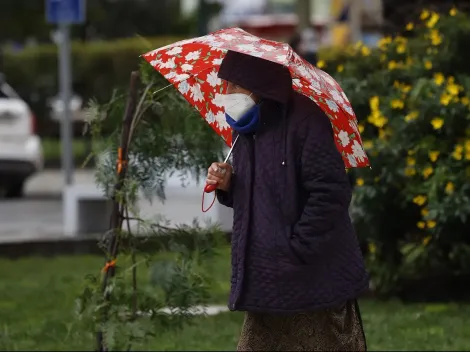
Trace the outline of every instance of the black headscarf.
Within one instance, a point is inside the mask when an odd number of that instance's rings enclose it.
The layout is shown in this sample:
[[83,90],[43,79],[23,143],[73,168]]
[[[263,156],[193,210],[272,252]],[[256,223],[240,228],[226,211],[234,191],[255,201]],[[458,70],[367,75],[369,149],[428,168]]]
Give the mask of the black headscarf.
[[292,79],[289,70],[284,66],[265,59],[260,58],[232,51],[228,51],[221,65],[218,76],[220,78],[238,85],[252,92],[260,98],[265,99],[273,100],[287,106],[293,92],[292,87]]

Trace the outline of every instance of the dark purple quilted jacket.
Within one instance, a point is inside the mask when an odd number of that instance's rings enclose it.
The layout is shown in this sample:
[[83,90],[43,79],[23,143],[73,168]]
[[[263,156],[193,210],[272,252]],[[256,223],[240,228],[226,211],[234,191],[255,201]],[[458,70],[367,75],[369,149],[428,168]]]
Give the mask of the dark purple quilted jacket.
[[291,78],[287,70],[278,65],[263,60],[229,52],[220,68],[219,77],[236,83],[252,91],[263,98],[261,110],[261,126],[255,135],[241,135],[233,151],[233,162],[234,172],[230,192],[217,192],[219,202],[234,209],[232,240],[232,271],[229,309],[234,310],[277,312],[306,311],[334,306],[356,297],[368,287],[368,277],[355,233],[348,212],[351,196],[351,190],[341,156],[335,147],[331,124],[326,116],[310,99],[291,91]]

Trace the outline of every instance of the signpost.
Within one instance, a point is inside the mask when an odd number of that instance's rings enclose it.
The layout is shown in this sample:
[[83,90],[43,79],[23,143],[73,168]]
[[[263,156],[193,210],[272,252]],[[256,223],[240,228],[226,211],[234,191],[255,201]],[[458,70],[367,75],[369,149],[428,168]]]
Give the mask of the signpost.
[[59,31],[59,85],[60,95],[64,109],[61,121],[62,161],[62,165],[65,176],[65,187],[70,186],[73,182],[73,158],[72,143],[73,137],[70,105],[72,93],[71,47],[70,42],[70,26],[73,24],[79,24],[85,22],[86,8],[85,0],[46,0],[46,19],[48,23],[58,25]]

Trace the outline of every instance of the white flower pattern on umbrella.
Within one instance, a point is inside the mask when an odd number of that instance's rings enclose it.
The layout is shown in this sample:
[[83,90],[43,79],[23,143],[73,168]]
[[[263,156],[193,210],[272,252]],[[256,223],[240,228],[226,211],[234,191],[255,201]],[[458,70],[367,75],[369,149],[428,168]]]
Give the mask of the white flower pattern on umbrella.
[[221,80],[218,76],[216,71],[211,71],[208,75],[207,77],[207,81],[211,87],[215,87],[221,84]]
[[162,62],[160,65],[161,69],[162,68],[172,69],[176,67],[175,58],[173,57],[169,59],[166,62]]
[[363,148],[359,143],[357,140],[354,140],[352,147],[352,150],[354,157],[360,161],[364,161],[367,157],[365,152]]
[[193,61],[199,59],[200,55],[200,51],[193,51],[189,53],[185,56],[186,61]]
[[216,121],[216,117],[214,113],[210,110],[206,113],[205,117],[206,121],[211,124],[215,122]]
[[266,44],[262,44],[260,47],[261,49],[265,51],[270,52],[277,49],[275,48],[277,47],[275,47],[271,45]]
[[181,69],[184,71],[191,71],[193,69],[193,65],[192,64],[188,64],[186,63],[181,65]]
[[286,66],[290,71],[292,78],[292,86],[295,91],[309,98],[319,106],[326,114],[334,126],[335,143],[342,155],[346,167],[360,167],[368,165],[368,159],[363,147],[355,114],[346,95],[339,85],[330,75],[306,62],[286,44],[258,38],[239,28],[233,28],[222,30],[202,37],[183,40],[149,52],[142,56],[171,83],[176,86],[179,92],[194,106],[217,133],[223,137],[227,144],[231,146],[231,127],[226,123],[222,98],[226,88],[225,83],[217,77],[217,73],[226,54],[230,50],[272,61]]
[[357,167],[358,164],[356,158],[355,159],[354,155],[348,154],[347,157],[348,160],[350,165],[352,166],[350,167]]
[[336,112],[340,111],[339,110],[339,108],[336,102],[330,99],[326,99],[326,103],[331,111]]
[[183,95],[186,95],[190,90],[190,86],[188,82],[189,81],[183,81],[179,83],[177,87],[178,91]]
[[180,74],[175,77],[175,82],[180,82],[186,80],[190,77],[188,74]]
[[204,101],[204,96],[201,90],[201,87],[199,83],[196,83],[195,85],[190,88],[191,95],[191,99],[196,102],[200,102]]
[[342,130],[338,133],[338,137],[342,146],[345,147],[349,145],[350,141],[349,136],[347,132],[343,130]]
[[224,33],[219,36],[220,38],[221,39],[226,41],[230,41],[236,38],[236,37],[230,34],[226,34]]
[[180,54],[183,50],[184,49],[180,46],[177,46],[172,48],[166,52],[167,55],[172,56]]
[[217,123],[219,128],[224,130],[229,129],[230,129],[230,126],[227,122],[226,118],[225,113],[224,113],[220,111],[215,115],[215,119]]

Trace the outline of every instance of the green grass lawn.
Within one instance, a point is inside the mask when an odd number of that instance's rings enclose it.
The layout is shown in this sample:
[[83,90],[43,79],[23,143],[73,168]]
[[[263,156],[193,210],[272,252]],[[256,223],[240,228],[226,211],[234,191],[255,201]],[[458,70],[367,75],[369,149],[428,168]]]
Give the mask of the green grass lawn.
[[[17,260],[0,260],[0,350],[63,350],[93,350],[93,337],[76,327],[74,312],[75,298],[80,291],[85,275],[101,269],[103,258],[90,256],[73,256],[75,257],[39,258],[32,258]],[[361,304],[364,322],[370,350],[470,350],[470,305],[444,304],[421,304],[405,305],[398,302],[383,302],[363,300]],[[231,350],[235,348],[243,317],[243,313],[224,313],[214,317],[201,317],[196,319],[194,324],[176,332],[161,334],[146,346],[136,346],[135,349],[160,350]],[[229,266],[228,249],[223,249],[217,259],[208,266],[217,281],[214,287],[214,303],[224,303],[227,295],[229,278]]]

